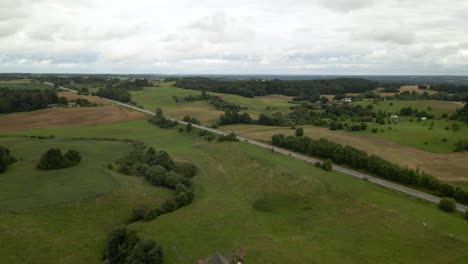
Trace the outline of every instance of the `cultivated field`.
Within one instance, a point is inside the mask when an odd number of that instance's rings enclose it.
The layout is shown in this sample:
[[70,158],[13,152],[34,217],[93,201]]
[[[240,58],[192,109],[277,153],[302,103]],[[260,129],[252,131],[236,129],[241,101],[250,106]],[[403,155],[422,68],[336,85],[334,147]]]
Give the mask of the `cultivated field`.
[[144,117],[144,115],[138,112],[128,110],[122,107],[112,106],[106,106],[104,107],[62,108],[47,109],[28,112],[16,113],[0,116],[0,131],[9,131],[22,130],[34,128],[62,126],[69,126],[92,125],[103,123],[140,119]]
[[[392,162],[415,169],[419,166],[421,170],[442,179],[455,182],[462,181],[468,181],[468,176],[466,173],[468,170],[468,152],[456,153],[435,153],[421,150],[388,140],[367,135],[360,133],[340,131],[331,131],[327,128],[323,128],[310,126],[304,126],[304,134],[312,138],[325,138],[337,143],[344,145],[349,145],[372,154],[378,155]],[[234,131],[242,136],[270,143],[273,135],[277,134],[294,135],[295,131],[289,128],[281,127],[272,127],[253,125],[233,125],[221,127],[225,130]]]
[[419,89],[417,85],[408,85],[406,86],[401,86],[399,90],[401,94],[401,92],[415,92],[419,94],[424,94],[422,93],[426,92],[430,95],[436,94],[437,92],[438,91],[429,90]]
[[63,92],[58,92],[58,96],[61,97],[66,97],[70,102],[70,100],[73,101],[77,99],[85,99],[89,101],[90,102],[95,103],[99,105],[106,105],[110,104],[110,102],[102,98],[96,96],[78,95],[77,93],[69,91],[61,91]]
[[[246,144],[209,142],[197,138],[196,133],[180,133],[175,129],[160,129],[143,120],[90,126],[34,129],[26,133],[33,135],[54,135],[58,138],[93,137],[134,138],[156,148],[165,150],[177,159],[192,162],[198,166],[200,173],[194,178],[195,192],[195,201],[190,205],[147,223],[136,223],[129,226],[141,236],[157,240],[165,248],[165,263],[193,263],[197,259],[216,252],[229,253],[242,249],[246,251],[247,263],[344,263],[364,263],[463,263],[468,257],[468,226],[461,215],[443,213],[433,205],[336,172],[326,172],[311,165]],[[158,193],[156,187],[152,193],[144,192],[139,178],[115,174],[116,178],[125,181],[120,189],[105,196],[76,203],[48,208],[44,210],[25,210],[20,213],[0,214],[1,245],[0,258],[7,259],[9,263],[101,263],[99,257],[104,245],[105,234],[116,224],[125,222],[125,216],[139,198],[156,203],[167,193]],[[2,133],[6,135],[24,135],[26,131]]]

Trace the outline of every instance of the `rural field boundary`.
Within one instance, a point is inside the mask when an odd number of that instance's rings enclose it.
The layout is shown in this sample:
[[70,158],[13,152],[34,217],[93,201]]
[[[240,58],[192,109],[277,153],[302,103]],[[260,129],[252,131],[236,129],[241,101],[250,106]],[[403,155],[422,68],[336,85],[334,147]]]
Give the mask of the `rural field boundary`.
[[[401,192],[414,197],[437,204],[441,201],[441,197],[436,196],[385,180],[337,165],[333,165],[333,170],[340,172],[359,179],[367,179],[368,181],[383,187]],[[260,147],[283,155],[291,157],[313,164],[317,162],[323,162],[317,159],[294,152],[257,141],[238,136],[237,137],[240,141]],[[155,117],[155,113],[151,111],[139,108],[135,106],[110,99],[104,98],[106,100],[118,105],[123,106]],[[228,135],[229,133],[221,130],[195,124],[192,124],[193,127],[219,135]],[[456,210],[464,213],[468,208],[468,206],[458,203],[456,203]],[[168,117],[169,120],[176,121],[185,125],[189,123],[187,122]],[[77,92],[77,91],[61,86],[58,88],[73,92]],[[46,84],[53,85],[51,82]]]

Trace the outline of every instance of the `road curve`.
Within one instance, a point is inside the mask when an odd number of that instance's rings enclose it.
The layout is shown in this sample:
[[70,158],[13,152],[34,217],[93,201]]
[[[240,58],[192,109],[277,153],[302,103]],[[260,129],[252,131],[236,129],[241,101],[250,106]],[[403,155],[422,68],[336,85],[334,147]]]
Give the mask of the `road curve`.
[[[333,165],[333,170],[358,178],[362,179],[366,178],[370,182],[394,190],[437,204],[439,203],[441,198],[424,192],[420,191],[395,183],[350,169],[336,165]],[[273,152],[292,157],[312,164],[323,161],[284,149],[272,146],[261,142],[238,136],[237,137],[240,141],[260,147]],[[151,111],[139,108],[135,106],[110,99],[103,98],[117,105],[120,105],[153,116],[156,114]],[[192,124],[193,127],[211,132],[220,135],[226,135],[230,133],[221,130],[195,124]],[[461,212],[465,212],[468,208],[467,206],[457,203],[456,205],[456,209]],[[173,118],[167,117],[169,119],[180,123],[186,125],[187,122],[178,120]],[[61,86],[58,88],[73,92],[77,92],[74,90]],[[52,85],[52,83],[46,83]]]

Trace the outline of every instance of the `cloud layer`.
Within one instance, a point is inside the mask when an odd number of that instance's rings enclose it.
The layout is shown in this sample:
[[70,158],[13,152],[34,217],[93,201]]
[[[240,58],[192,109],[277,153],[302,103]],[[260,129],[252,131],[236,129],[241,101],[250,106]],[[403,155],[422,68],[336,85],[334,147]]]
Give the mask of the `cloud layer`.
[[123,1],[85,0],[0,0],[0,72],[64,72],[87,73],[123,73],[256,74],[468,74],[468,2],[460,0],[429,0],[425,1],[401,0],[225,0],[221,1],[209,0],[192,1],[188,0],[159,1],[147,0]]

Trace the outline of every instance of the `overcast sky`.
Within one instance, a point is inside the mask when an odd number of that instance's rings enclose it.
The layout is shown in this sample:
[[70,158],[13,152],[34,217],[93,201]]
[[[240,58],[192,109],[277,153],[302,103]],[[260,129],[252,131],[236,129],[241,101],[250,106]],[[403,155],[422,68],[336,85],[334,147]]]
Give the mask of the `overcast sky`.
[[244,74],[441,74],[468,75],[468,0],[234,0],[135,0],[131,1],[109,0],[0,0],[0,72],[59,72],[82,73],[133,73]]

